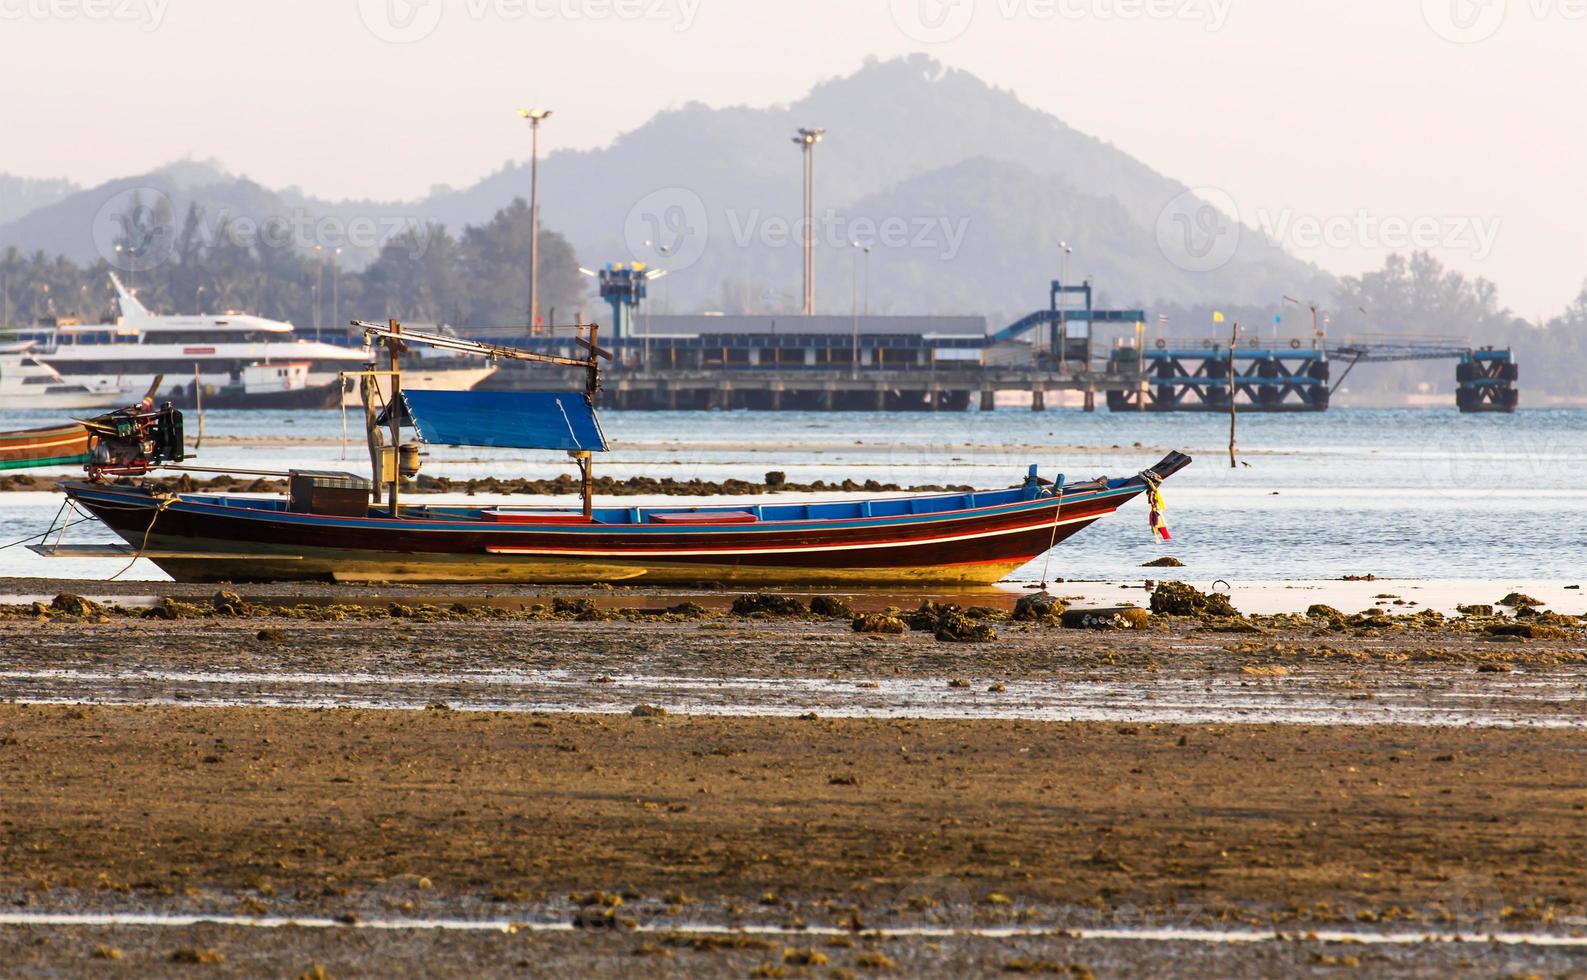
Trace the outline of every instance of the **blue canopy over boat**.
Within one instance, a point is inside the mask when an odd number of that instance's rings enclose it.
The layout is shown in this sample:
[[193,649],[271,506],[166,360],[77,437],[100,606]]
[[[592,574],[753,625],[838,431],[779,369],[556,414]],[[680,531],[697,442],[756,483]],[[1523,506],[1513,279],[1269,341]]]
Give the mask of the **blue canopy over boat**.
[[403,389],[401,393],[407,415],[424,443],[447,445],[583,451],[607,451],[608,445],[592,405],[582,392],[527,392]]

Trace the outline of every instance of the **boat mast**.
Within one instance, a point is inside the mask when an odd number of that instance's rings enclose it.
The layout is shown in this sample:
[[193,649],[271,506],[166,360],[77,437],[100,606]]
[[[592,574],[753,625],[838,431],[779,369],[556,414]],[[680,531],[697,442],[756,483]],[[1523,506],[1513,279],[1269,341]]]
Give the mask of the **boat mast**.
[[400,517],[398,493],[400,480],[399,449],[400,444],[401,398],[400,351],[406,348],[401,339],[402,327],[395,319],[389,321],[391,335],[385,338],[390,357],[391,391],[387,412],[389,420],[391,447],[390,511],[393,518]]
[[[586,369],[586,400],[593,406],[595,396],[600,387],[598,357],[607,355],[598,345],[599,324],[595,323],[589,324],[589,338],[585,339],[581,314],[575,317],[575,343],[586,350],[586,358],[583,363]],[[581,471],[581,498],[583,515],[587,518],[593,517],[593,494],[594,488],[592,468],[593,454],[588,450],[570,452]]]
[[[399,476],[397,454],[400,437],[398,405],[401,397],[400,352],[408,350],[407,341],[422,343],[432,347],[474,354],[493,360],[499,358],[582,368],[586,371],[585,397],[592,408],[596,394],[601,388],[599,359],[612,360],[613,355],[598,345],[599,324],[588,324],[588,338],[581,315],[575,318],[575,345],[584,351],[583,358],[548,354],[457,337],[418,332],[405,332],[396,320],[383,324],[353,320],[352,325],[364,331],[366,346],[375,338],[382,338],[390,354],[390,371],[376,372],[373,364],[363,373],[368,379],[387,372],[392,378],[391,397],[388,403],[392,448],[391,513],[394,518],[399,514],[397,497]],[[592,454],[588,451],[569,451],[581,470],[581,493],[584,516],[593,516],[593,495]],[[369,427],[372,459],[382,456],[377,448],[378,430],[372,423]]]

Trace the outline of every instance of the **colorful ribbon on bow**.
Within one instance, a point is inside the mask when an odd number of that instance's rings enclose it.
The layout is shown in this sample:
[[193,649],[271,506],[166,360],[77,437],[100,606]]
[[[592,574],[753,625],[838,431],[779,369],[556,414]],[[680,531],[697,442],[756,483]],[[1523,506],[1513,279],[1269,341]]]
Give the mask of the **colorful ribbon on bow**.
[[1163,541],[1171,540],[1171,536],[1163,516],[1165,505],[1160,489],[1162,480],[1148,470],[1139,474],[1145,486],[1150,507],[1149,516],[1149,527],[1153,536]]

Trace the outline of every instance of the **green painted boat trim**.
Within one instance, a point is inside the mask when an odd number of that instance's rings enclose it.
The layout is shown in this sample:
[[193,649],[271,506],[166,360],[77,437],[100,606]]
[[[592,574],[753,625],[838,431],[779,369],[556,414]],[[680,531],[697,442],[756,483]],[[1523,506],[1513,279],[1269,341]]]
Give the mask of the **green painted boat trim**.
[[87,463],[92,457],[87,454],[77,454],[79,455],[47,458],[32,460],[22,460],[0,461],[0,470],[5,470],[70,465]]

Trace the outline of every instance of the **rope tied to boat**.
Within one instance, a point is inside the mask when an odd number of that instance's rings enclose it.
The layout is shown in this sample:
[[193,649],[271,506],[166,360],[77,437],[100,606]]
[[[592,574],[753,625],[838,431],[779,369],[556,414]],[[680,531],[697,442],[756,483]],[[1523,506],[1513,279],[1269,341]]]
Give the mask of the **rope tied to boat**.
[[1172,539],[1162,513],[1166,509],[1161,491],[1162,479],[1150,470],[1143,470],[1138,475],[1145,486],[1145,490],[1149,503],[1149,529],[1154,538],[1166,541]]
[[159,501],[145,530],[142,541],[137,550],[127,564],[113,575],[109,577],[106,581],[114,581],[133,567],[137,560],[142,558],[147,548],[152,531],[159,517],[165,510],[179,499],[178,495],[170,493],[159,493],[154,495]]
[[1043,592],[1047,591],[1049,580],[1048,575],[1050,568],[1052,553],[1056,545],[1056,536],[1060,522],[1060,516],[1062,511],[1064,486],[1062,482],[1063,478],[1061,473],[1050,494],[1055,497],[1053,520],[1048,548],[1046,552],[1040,586]]

